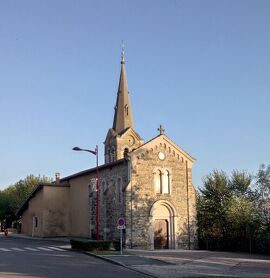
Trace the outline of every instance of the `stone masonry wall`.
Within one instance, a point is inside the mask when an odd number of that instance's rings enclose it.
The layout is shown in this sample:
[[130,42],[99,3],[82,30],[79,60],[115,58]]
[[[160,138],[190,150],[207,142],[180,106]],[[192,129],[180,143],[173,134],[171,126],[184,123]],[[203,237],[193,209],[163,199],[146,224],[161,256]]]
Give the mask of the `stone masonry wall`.
[[[175,222],[175,248],[186,248],[194,246],[194,242],[196,229],[195,214],[195,191],[192,182],[192,174],[191,170],[192,164],[186,158],[164,143],[159,141],[150,148],[142,147],[132,155],[132,177],[129,188],[126,193],[126,211],[127,219],[126,244],[133,247],[149,249],[153,249],[153,240],[151,241],[150,213],[151,209],[155,203],[160,200],[164,200],[171,204],[176,209]],[[163,194],[155,193],[154,186],[154,172],[160,169],[161,171],[168,170],[170,174],[170,194]],[[159,152],[165,153],[165,159],[161,161],[158,157]],[[188,212],[187,205],[189,202],[189,226],[188,223]],[[188,193],[188,203],[187,200],[187,191]]]
[[[119,238],[119,231],[117,228],[117,219],[121,217],[125,217],[124,200],[123,187],[124,189],[126,185],[128,180],[128,174],[127,161],[122,161],[124,162],[102,169],[99,173],[99,231],[100,239],[111,240]],[[95,181],[95,179],[90,187],[89,194],[90,216],[91,218],[90,222],[91,226],[91,237],[95,239],[96,233],[96,188]]]

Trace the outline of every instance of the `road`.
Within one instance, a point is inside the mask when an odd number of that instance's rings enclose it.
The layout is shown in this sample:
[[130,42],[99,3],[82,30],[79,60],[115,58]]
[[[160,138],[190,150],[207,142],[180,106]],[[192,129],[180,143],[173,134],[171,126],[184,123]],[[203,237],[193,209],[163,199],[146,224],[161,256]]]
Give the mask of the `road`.
[[143,272],[156,277],[172,278],[189,277],[234,277],[257,278],[266,278],[270,277],[270,257],[261,255],[253,255],[242,253],[219,252],[192,250],[157,250],[153,252],[144,250],[126,250],[129,256],[110,256],[106,255],[106,260],[111,260],[126,266],[124,267],[110,263],[99,258],[93,257],[82,253],[64,249],[65,245],[69,242],[60,242],[22,237],[20,238],[11,236],[5,237],[0,234],[0,278],[20,278],[31,277],[40,278],[55,277],[59,278],[63,277],[68,278],[79,277],[77,278],[92,277],[96,278],[103,277],[127,277],[142,278],[149,277],[138,272]]
[[21,239],[1,236],[0,237],[0,278],[23,278],[27,277],[44,278],[59,278],[63,277],[68,278],[78,278],[91,277],[95,278],[104,277],[108,278],[119,277],[144,278],[149,277],[139,273],[85,254],[68,250],[62,248],[65,243],[61,242],[52,241]]

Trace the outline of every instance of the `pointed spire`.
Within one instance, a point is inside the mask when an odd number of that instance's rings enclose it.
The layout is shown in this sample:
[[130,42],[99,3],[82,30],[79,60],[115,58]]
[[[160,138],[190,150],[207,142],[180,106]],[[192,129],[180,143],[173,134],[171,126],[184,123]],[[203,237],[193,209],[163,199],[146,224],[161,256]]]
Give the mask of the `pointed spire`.
[[121,60],[121,68],[119,84],[116,103],[115,110],[113,125],[113,129],[118,133],[119,133],[126,129],[130,127],[134,128],[133,121],[132,113],[129,96],[127,80],[126,75],[125,64],[124,51],[124,47],[122,43]]

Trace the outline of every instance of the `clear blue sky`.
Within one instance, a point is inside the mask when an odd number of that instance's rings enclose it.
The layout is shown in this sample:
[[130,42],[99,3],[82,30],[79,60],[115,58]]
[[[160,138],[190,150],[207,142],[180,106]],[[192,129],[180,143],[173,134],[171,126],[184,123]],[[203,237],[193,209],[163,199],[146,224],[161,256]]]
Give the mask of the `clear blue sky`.
[[201,185],[202,178],[214,169],[222,169],[229,172],[233,169],[243,169],[255,174],[261,163],[270,164],[270,156],[270,4],[268,0],[173,1],[127,1],[39,0],[11,1],[0,0],[0,184],[1,189],[31,174],[53,177],[55,172],[61,172],[61,177],[95,166],[95,158],[85,153],[72,152],[72,147],[76,145],[87,148],[94,148],[97,143],[100,148],[100,159],[103,163],[103,144],[108,128],[112,126],[114,108],[119,77],[121,41],[126,41],[126,68],[136,128],[139,134],[147,141],[157,135],[158,124],[163,124],[169,137],[198,160],[193,167],[193,181],[196,186]]

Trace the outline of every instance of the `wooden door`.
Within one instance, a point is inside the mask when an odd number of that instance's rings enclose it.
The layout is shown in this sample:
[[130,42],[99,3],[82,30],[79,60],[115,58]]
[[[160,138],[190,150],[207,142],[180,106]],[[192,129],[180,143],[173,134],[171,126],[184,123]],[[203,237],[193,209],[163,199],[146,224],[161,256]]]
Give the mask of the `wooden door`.
[[156,219],[154,223],[154,248],[157,249],[168,249],[168,221],[165,219]]

